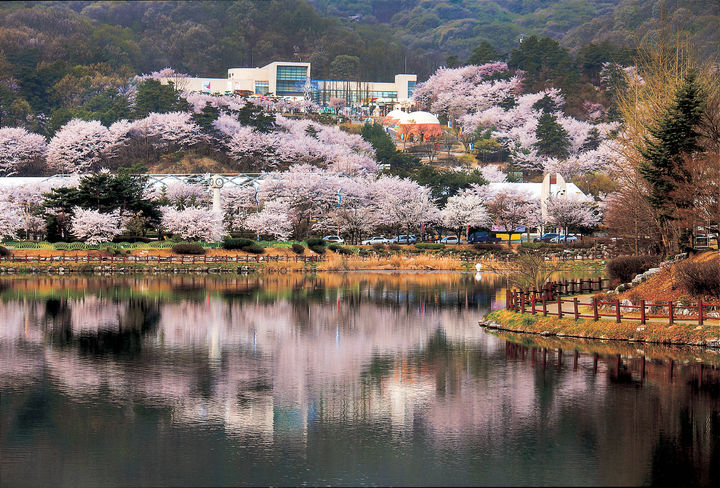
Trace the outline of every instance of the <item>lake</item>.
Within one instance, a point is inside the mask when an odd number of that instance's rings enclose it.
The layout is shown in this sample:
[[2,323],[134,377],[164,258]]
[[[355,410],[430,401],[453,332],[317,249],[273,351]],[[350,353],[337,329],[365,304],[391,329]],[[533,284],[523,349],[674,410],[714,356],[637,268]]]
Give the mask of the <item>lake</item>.
[[83,276],[0,276],[0,482],[3,486],[330,485],[555,485],[719,484],[720,480],[720,357],[714,351],[609,342],[574,341],[488,332],[477,325],[484,313],[503,306],[505,278],[491,274],[362,272],[219,277],[196,275],[99,277]]

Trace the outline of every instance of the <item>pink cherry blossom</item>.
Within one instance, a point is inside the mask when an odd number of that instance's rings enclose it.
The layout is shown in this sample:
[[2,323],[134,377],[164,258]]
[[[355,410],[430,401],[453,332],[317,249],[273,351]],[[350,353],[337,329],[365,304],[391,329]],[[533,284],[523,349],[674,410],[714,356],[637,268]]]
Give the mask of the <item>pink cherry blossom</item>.
[[161,224],[167,231],[180,238],[189,240],[212,241],[217,241],[221,240],[223,235],[222,224],[222,216],[209,210],[197,207],[189,207],[183,210],[178,210],[173,207],[161,207],[162,215]]
[[9,128],[0,128],[0,176],[12,176],[17,174],[21,174],[34,167],[42,167],[44,164],[44,160],[47,147],[44,137],[40,135],[30,133],[22,128]]
[[89,244],[97,244],[110,241],[122,232],[122,223],[118,209],[110,213],[104,213],[94,210],[89,210],[75,207],[73,211],[73,215],[71,219],[71,232],[77,238]]

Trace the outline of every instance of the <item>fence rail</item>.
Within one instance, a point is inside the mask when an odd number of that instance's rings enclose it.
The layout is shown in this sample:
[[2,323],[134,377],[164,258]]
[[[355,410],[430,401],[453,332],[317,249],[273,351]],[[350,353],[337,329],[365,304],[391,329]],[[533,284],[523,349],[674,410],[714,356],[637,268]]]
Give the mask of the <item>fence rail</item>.
[[200,255],[186,256],[167,256],[149,255],[145,256],[133,255],[111,256],[99,255],[62,255],[56,256],[20,255],[0,256],[0,261],[13,262],[54,262],[119,263],[175,263],[182,264],[225,263],[272,262],[319,262],[325,259],[321,256],[288,256],[284,255],[270,256],[257,255],[215,256]]
[[[667,319],[670,326],[678,322],[689,322],[704,325],[706,318],[720,318],[720,303],[699,301],[687,304],[674,301],[651,302],[641,299],[639,304],[623,304],[619,299],[605,300],[593,296],[589,302],[583,302],[578,297],[562,298],[561,294],[601,290],[606,279],[583,280],[548,283],[543,290],[506,290],[506,309],[514,312],[536,314],[540,314],[544,316],[571,317],[575,319],[588,318],[597,321],[604,317],[612,318],[618,323],[624,321],[638,321],[644,326],[648,320],[659,319]],[[590,308],[590,313],[580,313],[581,306]],[[590,286],[584,286],[589,282]]]

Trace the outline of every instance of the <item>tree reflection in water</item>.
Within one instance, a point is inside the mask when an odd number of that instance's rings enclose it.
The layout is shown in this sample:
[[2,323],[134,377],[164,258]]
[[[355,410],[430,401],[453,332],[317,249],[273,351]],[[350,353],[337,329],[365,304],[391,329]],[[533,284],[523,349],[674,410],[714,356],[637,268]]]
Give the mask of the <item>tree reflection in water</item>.
[[[5,321],[0,325],[0,472],[11,485],[21,479],[32,484],[288,484],[565,484],[572,481],[594,484],[690,483],[711,484],[718,480],[718,362],[712,353],[647,345],[602,343],[486,333],[476,323],[503,295],[501,279],[449,273],[279,275],[250,278],[183,277],[61,278],[59,284],[43,278],[7,278],[0,306]],[[62,466],[73,466],[72,475]]]

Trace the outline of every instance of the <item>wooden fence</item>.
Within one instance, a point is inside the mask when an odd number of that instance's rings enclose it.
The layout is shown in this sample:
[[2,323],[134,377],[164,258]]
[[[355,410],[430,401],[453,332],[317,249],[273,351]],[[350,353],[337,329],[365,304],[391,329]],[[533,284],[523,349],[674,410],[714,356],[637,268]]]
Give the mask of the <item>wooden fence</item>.
[[[561,294],[589,292],[602,290],[605,279],[549,283],[543,290],[506,290],[506,309],[514,312],[536,314],[540,314],[544,316],[571,317],[577,320],[581,318],[589,318],[597,321],[604,317],[613,318],[618,324],[623,320],[630,321],[634,320],[644,324],[653,319],[667,319],[670,326],[679,321],[696,323],[702,326],[706,319],[720,317],[720,303],[706,302],[699,300],[695,303],[685,304],[672,301],[650,302],[642,299],[638,305],[630,304],[623,304],[619,299],[609,300],[594,297],[588,302],[583,302],[576,298],[562,298]],[[590,307],[590,313],[580,313],[580,306]],[[563,308],[563,304],[572,304],[569,311]],[[590,282],[590,286],[585,285]]]
[[0,256],[0,261],[13,262],[51,262],[120,263],[176,263],[181,264],[224,263],[274,262],[319,262],[325,259],[321,256],[293,256],[279,255],[275,256],[253,255],[221,256],[195,255],[168,256],[148,255],[144,256],[136,255],[107,256],[103,255],[56,255],[52,256],[22,255],[11,255],[7,256]]

